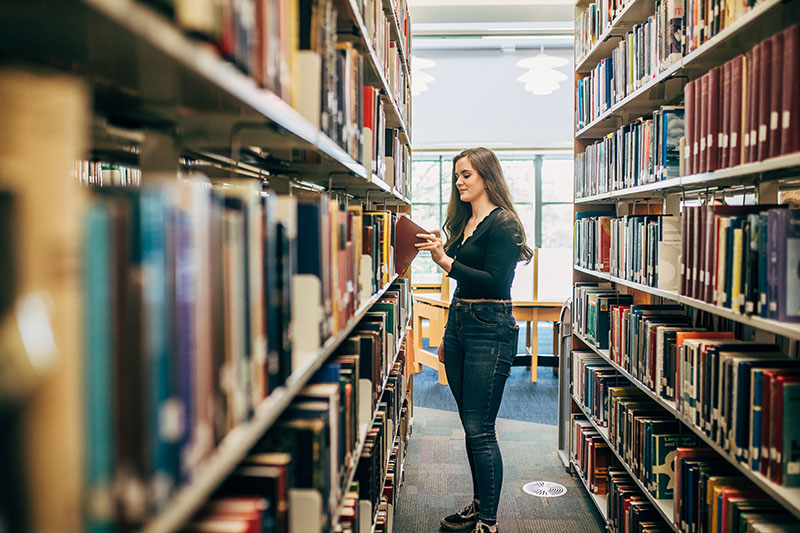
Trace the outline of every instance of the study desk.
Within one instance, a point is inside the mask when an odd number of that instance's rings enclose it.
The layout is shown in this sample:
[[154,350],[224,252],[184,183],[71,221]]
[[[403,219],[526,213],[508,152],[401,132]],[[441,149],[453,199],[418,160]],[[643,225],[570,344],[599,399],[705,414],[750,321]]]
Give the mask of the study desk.
[[[416,333],[414,340],[414,362],[416,371],[421,371],[419,365],[423,364],[438,371],[440,384],[447,384],[443,365],[438,360],[438,355],[422,348],[422,337],[426,335],[430,340],[430,345],[438,345],[441,341],[447,320],[450,303],[449,299],[442,299],[441,295],[425,293],[414,293],[413,329]],[[527,323],[526,346],[531,354],[531,382],[537,382],[538,346],[538,328],[534,326],[538,321],[558,322],[563,303],[550,301],[513,301],[513,313],[517,321]],[[427,331],[427,335],[423,334],[422,319],[426,319],[430,322]],[[557,353],[557,335],[554,335],[554,354]]]

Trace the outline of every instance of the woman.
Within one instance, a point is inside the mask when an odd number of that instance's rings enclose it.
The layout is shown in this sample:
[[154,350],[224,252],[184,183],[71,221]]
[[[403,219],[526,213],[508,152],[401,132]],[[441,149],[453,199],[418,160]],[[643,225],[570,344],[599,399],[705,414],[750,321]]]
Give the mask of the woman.
[[429,250],[434,261],[458,284],[451,304],[445,332],[439,351],[466,435],[466,448],[473,481],[474,500],[461,511],[441,519],[441,526],[450,530],[474,528],[473,533],[497,532],[496,515],[502,482],[503,466],[495,432],[495,423],[503,392],[515,352],[518,327],[512,314],[510,291],[516,264],[520,260],[530,260],[533,251],[525,244],[525,232],[514,206],[497,156],[486,148],[464,150],[454,158],[453,186],[444,227],[445,243],[435,234],[418,234],[427,241],[416,245],[422,250]]

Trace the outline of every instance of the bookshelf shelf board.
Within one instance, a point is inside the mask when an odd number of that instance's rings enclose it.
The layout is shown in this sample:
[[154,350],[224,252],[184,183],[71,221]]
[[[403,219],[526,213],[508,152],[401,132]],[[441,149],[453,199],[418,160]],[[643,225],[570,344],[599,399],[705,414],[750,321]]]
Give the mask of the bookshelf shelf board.
[[632,198],[646,198],[651,197],[655,194],[677,194],[699,189],[705,190],[711,187],[723,187],[733,185],[743,185],[754,184],[756,179],[763,181],[782,178],[786,175],[796,175],[800,167],[800,152],[780,156],[762,161],[744,164],[711,172],[696,174],[669,179],[631,188],[621,189],[597,195],[576,199],[575,204],[583,204],[609,202],[619,199]]
[[575,199],[575,204],[587,204],[605,202],[610,202],[620,198],[652,198],[656,195],[663,194],[667,194],[672,191],[679,191],[681,179],[676,177],[656,182],[595,195]]
[[733,321],[788,338],[800,340],[800,323],[781,322],[776,320],[766,319],[756,316],[743,315],[732,310],[689,297],[680,295],[676,291],[659,289],[636,283],[613,276],[607,273],[599,272],[574,265],[574,270],[643,292],[664,298],[729,319]]
[[685,418],[677,409],[674,403],[659,397],[641,382],[610,359],[607,351],[596,349],[587,339],[576,333],[572,333],[587,346],[603,358],[613,367],[630,381],[630,382],[686,426],[710,447],[729,462],[763,491],[777,501],[794,515],[800,519],[800,488],[790,488],[781,486],[773,482],[758,472],[755,472],[727,452],[693,423]]
[[396,43],[398,50],[407,85],[410,89],[410,58],[407,54],[407,52],[403,38],[403,31],[394,5],[392,0],[383,0],[384,11],[388,16],[390,24],[391,38]]
[[606,31],[598,38],[596,43],[577,64],[575,69],[576,73],[588,73],[603,59],[610,56],[612,51],[618,46],[619,42],[634,25],[643,22],[654,13],[655,3],[649,0],[633,0],[619,13],[611,23]]
[[587,483],[584,479],[579,465],[574,460],[570,459],[570,461],[578,477],[585,488],[588,495],[595,505],[601,516],[605,524],[608,526],[608,496],[595,494],[591,492]]
[[577,266],[574,266],[575,270],[597,277],[644,292],[657,296],[677,301],[678,299],[678,295],[677,291],[654,288],[646,285],[618,278],[607,273],[599,272]]
[[[366,436],[366,432],[359,435],[359,439],[358,443],[351,459],[351,463],[348,467],[348,473],[346,482],[343,486],[342,500],[336,510],[332,518],[332,524],[337,524],[342,512],[344,503],[344,496],[355,478],[359,460],[365,444]],[[391,370],[398,358],[401,350],[403,340],[407,337],[407,333],[410,325],[410,317],[403,331],[403,337],[389,367]],[[368,431],[377,416],[378,410],[377,405],[370,422],[364,430]],[[380,395],[377,398],[381,398],[388,382],[388,373],[382,384]]]
[[208,499],[217,487],[244,458],[250,450],[290,404],[294,397],[302,390],[306,383],[345,339],[373,305],[381,298],[398,276],[395,275],[390,282],[385,285],[359,308],[354,316],[341,331],[329,338],[317,352],[304,366],[295,370],[284,385],[272,392],[256,409],[253,418],[233,429],[223,440],[195,475],[193,481],[180,489],[164,507],[164,511],[149,520],[142,530],[149,533],[178,531]]
[[673,531],[680,533],[680,529],[673,523],[674,511],[674,501],[665,499],[656,499],[638,478],[621,455],[620,455],[611,442],[608,434],[608,430],[598,425],[573,392],[572,398],[581,410],[588,420],[601,435],[612,452],[616,457],[619,462],[631,477],[633,481],[658,511]]
[[369,69],[371,76],[366,76],[368,80],[372,80],[383,93],[384,107],[386,115],[386,126],[390,128],[399,128],[401,132],[401,142],[410,146],[410,136],[402,114],[391,91],[380,60],[368,35],[366,25],[356,4],[356,0],[347,0],[345,12],[351,19],[357,30],[358,41],[366,52]]

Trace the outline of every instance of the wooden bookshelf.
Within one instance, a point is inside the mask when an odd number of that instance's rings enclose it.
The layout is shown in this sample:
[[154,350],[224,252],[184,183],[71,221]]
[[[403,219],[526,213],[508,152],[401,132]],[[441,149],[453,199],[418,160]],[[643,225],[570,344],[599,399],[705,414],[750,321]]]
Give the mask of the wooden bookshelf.
[[[351,459],[351,463],[348,467],[348,473],[346,477],[346,482],[343,486],[345,493],[354,480],[359,461],[366,439],[366,431],[368,431],[375,419],[378,413],[377,406],[373,413],[370,421],[365,428],[365,432],[359,434],[358,443]],[[389,369],[393,367],[397,360],[404,342],[406,342],[408,330],[410,325],[410,320],[403,329],[403,337],[392,360]],[[342,501],[333,516],[332,523],[337,524],[343,508],[343,501]],[[388,373],[382,384],[379,399],[385,390],[388,380],[389,375]],[[397,432],[395,432],[395,440],[397,436]]]
[[599,433],[619,462],[627,472],[637,486],[659,512],[664,520],[676,533],[680,533],[680,528],[675,525],[673,521],[674,511],[674,504],[672,500],[660,499],[656,499],[633,472],[625,460],[619,453],[611,442],[609,437],[607,428],[599,426],[582,404],[577,396],[572,393],[572,399],[595,429]]
[[[674,100],[676,95],[665,91],[663,84],[674,78],[693,78],[751,48],[754,44],[785,26],[788,21],[797,20],[799,6],[792,2],[786,3],[781,0],[764,0],[754,8],[702,45],[646,82],[643,86],[613,105],[594,120],[576,132],[575,137],[579,139],[597,139],[613,131],[634,117],[640,116]],[[584,70],[576,70],[576,74],[583,74],[592,68]],[[640,23],[646,20],[645,16],[632,22]]]
[[[119,137],[133,145],[143,144],[152,130],[173,139],[180,156],[201,155],[214,171],[267,180],[282,192],[287,180],[309,183],[365,201],[369,210],[380,204],[401,205],[399,211],[408,212],[411,194],[399,191],[371,171],[276,92],[260,87],[253,78],[219,55],[212,43],[193,37],[148,3],[134,0],[81,0],[55,4],[42,0],[5,5],[0,27],[0,40],[3,58],[8,65],[46,69],[73,74],[89,87],[93,113],[110,123],[91,132],[91,149],[100,138]],[[161,513],[148,517],[141,530],[148,532],[178,531],[200,509],[328,359],[399,276],[395,276],[358,308],[345,326],[299,364],[285,382],[256,406],[252,418],[231,430],[192,475],[191,482],[182,486],[163,504]],[[338,40],[353,40],[364,60],[364,83],[380,90],[388,128],[400,129],[400,142],[410,149],[410,97],[405,110],[383,70],[383,63],[366,34],[366,27],[356,0],[337,0],[338,29],[352,26],[352,32],[342,30]],[[34,526],[41,516],[67,530],[83,530],[85,496],[78,488],[79,483],[54,479],[46,498],[27,494]],[[80,368],[80,360],[70,361],[70,372],[59,377],[59,384],[69,380],[72,403],[63,402],[47,413],[48,423],[80,426],[83,404],[77,400],[83,382],[72,368]],[[390,39],[397,42],[407,92],[410,96],[410,50],[403,42],[403,31],[390,0],[378,0],[390,20]],[[260,147],[275,161],[263,168],[239,160],[238,147]],[[51,456],[79,464],[81,449],[73,450],[69,441]],[[69,513],[42,504],[62,500]],[[354,477],[359,453],[350,466],[349,479]],[[67,395],[60,387],[54,388],[50,396]],[[295,163],[295,153],[306,158],[303,163]],[[120,123],[143,131],[120,129]],[[359,452],[364,446],[363,436],[358,445]],[[31,446],[38,451],[42,443]]]
[[611,203],[622,199],[651,199],[656,195],[684,194],[693,191],[705,191],[712,188],[723,188],[731,186],[739,186],[752,185],[756,179],[760,182],[779,180],[788,177],[796,177],[800,171],[800,153],[792,153],[761,161],[743,164],[710,172],[689,175],[678,177],[638,186],[616,190],[601,194],[576,199],[575,204]]
[[[589,145],[665,105],[678,103],[682,100],[684,84],[701,76],[710,70],[751,49],[761,41],[800,21],[800,3],[777,0],[763,0],[704,43],[640,84],[638,88],[606,109],[592,121],[579,128],[576,122],[574,149],[576,155],[583,153]],[[619,214],[629,214],[636,203],[662,204],[664,211],[674,214],[686,198],[734,191],[755,190],[757,203],[775,203],[778,190],[796,186],[800,172],[800,152],[712,171],[675,177],[643,185],[574,198],[575,212],[596,210],[602,204],[615,205]],[[660,289],[575,265],[573,281],[605,280],[626,288],[620,292],[634,294],[636,302],[674,302],[769,333],[795,341],[800,340],[800,324],[784,322],[734,312],[729,309],[679,294],[678,290]],[[610,358],[608,350],[600,350],[573,329],[573,350],[592,350],[649,398],[689,428],[707,446],[723,457],[748,479],[793,515],[800,518],[800,489],[780,486],[736,459],[679,412],[675,404],[660,397]],[[576,80],[586,77],[603,59],[608,57],[633,25],[644,23],[653,12],[655,2],[647,2],[647,9],[637,0],[631,0],[583,58],[577,58],[575,70]],[[614,451],[617,458],[673,530],[681,530],[673,522],[671,502],[656,501],[634,476],[621,456]],[[608,442],[607,433],[595,423],[572,392],[573,412],[582,412]],[[592,0],[574,0],[576,17],[591,4]]]
[[751,327],[793,339],[800,339],[800,323],[783,322],[745,314],[737,313],[732,310],[679,294],[674,290],[665,290],[652,287],[613,276],[607,273],[590,270],[578,266],[574,266],[575,271],[590,275],[596,278],[607,280],[643,293],[671,300]]
[[578,463],[571,459],[570,462],[577,475],[587,492],[589,497],[592,501],[597,509],[607,527],[608,527],[608,495],[593,494],[582,475],[582,472]]
[[612,50],[616,48],[620,41],[631,28],[635,24],[647,19],[654,11],[655,3],[649,0],[632,0],[614,19],[604,33],[597,38],[595,44],[583,58],[578,58],[575,71],[579,73],[588,73],[603,59],[610,56]]
[[[573,335],[577,338],[591,350],[601,357],[618,372],[629,380],[631,384],[637,388],[699,437],[707,445],[728,461],[757,486],[782,505],[800,520],[800,488],[790,488],[779,485],[771,481],[760,473],[754,471],[731,455],[692,422],[686,419],[682,413],[677,410],[675,403],[660,397],[610,358],[608,350],[597,349],[589,340],[575,332]],[[596,425],[590,415],[586,414],[592,424]],[[580,407],[580,402],[573,397]]]
[[[337,185],[346,177],[360,178],[363,188],[380,193],[383,189],[362,165],[279,96],[271,91],[257,86],[253,79],[219,56],[209,44],[191,38],[171,21],[148,6],[134,0],[82,0],[45,11],[47,6],[21,6],[10,9],[9,19],[29,27],[31,35],[49,34],[47,41],[18,44],[6,43],[25,60],[63,65],[84,75],[99,93],[108,93],[110,87],[123,93],[146,93],[151,90],[145,80],[121,75],[124,71],[140,72],[140,76],[161,76],[172,100],[167,104],[147,107],[143,114],[157,120],[175,123],[179,130],[190,132],[202,131],[203,135],[190,138],[188,144],[208,149],[229,149],[231,126],[246,121],[261,122],[244,136],[255,145],[316,152],[322,158],[319,164],[304,166],[303,171],[308,178],[318,177]],[[353,0],[348,0],[349,9],[340,10],[352,18],[365,59],[365,82],[382,89],[388,127],[401,129],[401,142],[411,145],[406,122],[383,74],[377,54],[365,36],[366,28]],[[113,35],[104,54],[96,53],[94,40],[105,34]],[[215,111],[181,114],[180,108],[195,109],[199,106]],[[87,27],[88,33],[73,31],[75,27]],[[405,199],[399,194],[395,201],[401,202]],[[144,63],[153,63],[149,72]],[[72,22],[65,26],[61,19]],[[118,109],[100,109],[114,112]]]
[[398,276],[395,275],[391,281],[383,287],[361,306],[345,328],[327,340],[308,363],[291,374],[285,385],[273,391],[258,407],[253,418],[249,421],[232,430],[223,440],[212,455],[207,459],[191,483],[182,487],[169,501],[164,507],[165,511],[151,518],[143,527],[143,531],[151,533],[176,531],[203,505],[218,486],[243,459],[251,449],[291,403],[294,397],[299,394],[313,375],[348,336],[373,305],[381,298]]

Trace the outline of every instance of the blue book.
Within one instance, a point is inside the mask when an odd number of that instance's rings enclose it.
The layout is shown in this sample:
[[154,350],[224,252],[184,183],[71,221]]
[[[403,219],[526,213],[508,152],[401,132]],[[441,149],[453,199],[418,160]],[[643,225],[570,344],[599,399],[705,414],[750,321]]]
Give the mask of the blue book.
[[763,394],[763,368],[755,368],[751,370],[751,379],[752,387],[750,424],[752,429],[750,447],[750,464],[753,471],[758,472],[760,471],[762,437],[762,416]]
[[170,426],[171,419],[167,411],[177,401],[172,391],[169,346],[170,341],[167,288],[167,253],[166,249],[167,209],[163,192],[159,190],[143,190],[140,197],[141,221],[140,243],[142,258],[143,318],[145,364],[149,374],[145,393],[148,398],[147,416],[150,445],[150,477],[156,508],[165,503],[177,480],[179,468],[178,456],[179,428]]
[[85,459],[87,499],[97,504],[90,505],[87,514],[87,530],[93,533],[110,533],[114,531],[114,508],[112,484],[115,470],[114,408],[113,375],[112,266],[111,217],[106,203],[98,202],[90,207],[86,216],[85,251],[85,303],[87,320],[84,321],[86,345],[85,374],[86,378],[85,407],[87,444]]
[[680,147],[680,139],[684,136],[685,124],[683,108],[662,108],[662,117],[661,148],[662,150],[661,159],[663,166],[663,173],[661,179],[665,179],[679,176],[679,167],[680,159],[679,155]]
[[[180,458],[191,458],[193,450],[192,430],[195,423],[195,388],[196,365],[194,344],[195,332],[195,295],[197,280],[197,266],[192,243],[192,232],[190,216],[184,211],[176,209],[171,215],[175,238],[175,299],[174,340],[177,383],[177,394],[180,400],[184,420],[187,427],[179,441]],[[180,460],[179,482],[184,483],[190,480],[193,465],[188,461]]]
[[758,247],[759,262],[758,271],[758,292],[759,292],[757,309],[758,313],[761,317],[767,318],[768,314],[768,269],[769,259],[767,246],[768,240],[768,234],[767,215],[761,213],[759,216],[760,220],[759,224]]

